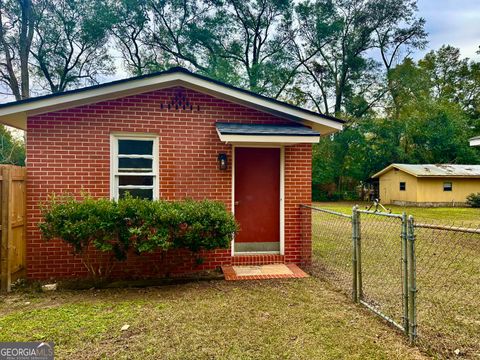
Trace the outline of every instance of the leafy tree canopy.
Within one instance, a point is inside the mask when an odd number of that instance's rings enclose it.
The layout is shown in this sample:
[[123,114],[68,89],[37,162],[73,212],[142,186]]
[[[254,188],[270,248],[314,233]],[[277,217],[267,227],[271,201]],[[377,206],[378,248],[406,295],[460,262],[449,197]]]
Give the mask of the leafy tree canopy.
[[[335,115],[349,120],[344,131],[321,141],[314,149],[313,168],[314,183],[349,190],[391,162],[426,163],[479,163],[479,149],[468,147],[468,138],[480,134],[480,62],[461,57],[460,50],[448,45],[427,53],[422,60],[414,61],[410,54],[425,47],[428,39],[424,20],[417,14],[417,0],[117,0],[0,0],[0,83],[4,93],[13,95],[17,100],[28,98],[31,94],[54,93],[102,81],[104,77],[113,74],[119,64],[132,75],[140,75],[180,65],[211,77],[326,114]],[[4,133],[7,158],[22,158],[22,147]],[[8,155],[11,149],[19,150],[18,156]]]
[[3,126],[0,125],[0,164],[6,164],[24,166],[25,164],[25,149],[23,140],[16,139],[9,130],[8,130]]

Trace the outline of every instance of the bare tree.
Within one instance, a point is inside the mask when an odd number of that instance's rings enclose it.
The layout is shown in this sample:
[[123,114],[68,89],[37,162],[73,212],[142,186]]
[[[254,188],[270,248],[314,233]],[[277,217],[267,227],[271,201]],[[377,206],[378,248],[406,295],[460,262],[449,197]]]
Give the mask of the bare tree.
[[111,62],[111,57],[106,46],[109,38],[109,31],[113,23],[113,17],[107,2],[102,0],[81,1],[77,0],[43,0],[44,9],[42,18],[35,25],[35,32],[31,52],[35,60],[33,67],[35,78],[42,87],[53,93],[61,92],[81,84],[95,84],[100,76],[107,74],[113,70],[113,66]]
[[[298,58],[303,61],[304,83],[302,87],[313,90],[308,95],[319,111],[336,114],[345,111],[359,116],[381,100],[387,92],[379,64],[371,58],[371,52],[380,49],[385,65],[391,66],[399,56],[401,47],[417,48],[422,46],[422,41],[426,35],[423,29],[424,21],[415,17],[416,9],[416,0],[318,0],[314,2],[305,1],[299,4],[296,9],[297,16],[301,33],[296,45]],[[305,61],[305,54],[315,54],[309,61]]]
[[[275,96],[284,89],[284,83],[292,80],[292,71],[295,67],[294,60],[289,51],[293,5],[292,0],[259,0],[249,1],[229,0],[220,3],[214,0],[188,0],[184,1],[172,0],[165,1],[153,0],[123,0],[121,20],[114,29],[115,36],[122,49],[123,58],[129,70],[137,74],[168,67],[178,64],[230,83],[246,87],[261,93],[265,93]],[[133,6],[137,12],[130,10]]]
[[147,5],[147,0],[121,0],[115,3],[115,23],[112,28],[112,32],[115,42],[119,46],[123,61],[128,71],[134,75],[141,75],[155,69],[156,65],[155,59],[147,44],[147,38],[150,33],[149,29],[151,23]]
[[32,42],[36,17],[31,0],[0,0],[0,80],[11,92],[17,100],[28,98],[30,94],[29,65],[29,58]]

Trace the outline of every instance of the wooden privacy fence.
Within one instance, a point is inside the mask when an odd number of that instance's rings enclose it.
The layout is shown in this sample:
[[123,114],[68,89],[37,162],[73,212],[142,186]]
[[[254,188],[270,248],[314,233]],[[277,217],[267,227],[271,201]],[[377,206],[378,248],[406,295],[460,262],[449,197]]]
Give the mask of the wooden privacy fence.
[[22,167],[10,165],[0,165],[0,233],[1,237],[0,256],[0,290],[3,292],[10,291],[11,283],[24,276],[26,267],[26,169]]

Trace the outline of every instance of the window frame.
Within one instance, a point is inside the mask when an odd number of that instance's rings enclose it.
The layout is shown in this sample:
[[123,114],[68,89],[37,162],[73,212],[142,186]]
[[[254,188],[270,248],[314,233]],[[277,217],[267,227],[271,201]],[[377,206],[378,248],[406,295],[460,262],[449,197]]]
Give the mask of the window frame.
[[[404,181],[400,181],[399,184],[399,191],[406,191],[406,182]],[[402,184],[404,185],[402,190]]]
[[[453,182],[451,181],[444,181],[443,184],[443,191],[446,192],[452,192],[453,190]],[[450,184],[450,188],[448,189],[447,190],[445,186],[446,184]]]
[[[152,200],[159,200],[159,138],[157,134],[139,133],[110,133],[110,198],[113,200],[118,200],[120,187],[119,182],[119,176],[152,176],[153,185],[147,187],[152,189]],[[130,173],[118,171],[119,147],[119,140],[140,140],[153,141],[152,151],[152,155],[122,155],[122,158],[152,158],[152,172],[143,172],[145,173],[134,172]],[[137,185],[129,185],[131,189],[145,189],[147,186]]]

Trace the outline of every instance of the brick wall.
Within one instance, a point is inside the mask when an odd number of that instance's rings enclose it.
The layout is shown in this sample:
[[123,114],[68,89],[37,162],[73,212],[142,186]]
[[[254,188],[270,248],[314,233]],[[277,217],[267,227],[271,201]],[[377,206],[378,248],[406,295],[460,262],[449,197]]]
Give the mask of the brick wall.
[[[220,142],[215,127],[215,121],[254,123],[287,123],[283,119],[187,89],[172,88],[31,117],[27,121],[27,196],[28,224],[27,268],[28,278],[35,279],[77,277],[88,275],[86,269],[78,256],[73,256],[70,247],[60,241],[44,241],[37,230],[40,214],[39,204],[47,199],[49,194],[66,192],[76,194],[86,191],[96,197],[110,197],[110,132],[132,132],[151,133],[159,135],[160,197],[167,200],[177,200],[185,198],[202,199],[206,198],[224,202],[230,210],[231,204],[231,172],[217,170],[217,154],[224,151],[231,160],[231,146]],[[299,263],[301,255],[300,218],[299,203],[310,203],[311,193],[311,146],[306,144],[285,147],[285,261]],[[163,274],[177,274],[212,268],[231,263],[230,250],[217,250],[200,254],[204,262],[199,265],[197,260],[186,251],[175,251],[138,256],[131,256],[129,260],[114,267],[113,275],[139,277]],[[171,101],[180,95],[186,97],[193,108],[176,108]],[[107,262],[106,254],[91,254],[96,266]]]

